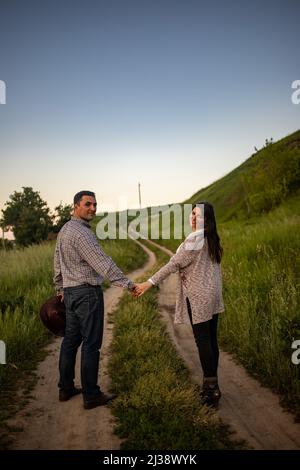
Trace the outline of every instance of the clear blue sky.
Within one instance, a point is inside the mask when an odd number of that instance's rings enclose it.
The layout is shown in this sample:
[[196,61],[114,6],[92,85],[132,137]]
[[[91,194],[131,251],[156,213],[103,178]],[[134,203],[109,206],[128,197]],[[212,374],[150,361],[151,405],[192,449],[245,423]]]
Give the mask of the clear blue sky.
[[61,201],[70,203],[74,193],[82,189],[90,189],[96,192],[100,209],[117,204],[120,198],[132,208],[138,205],[137,183],[142,182],[142,205],[154,205],[181,201],[230,171],[247,158],[270,137],[276,140],[300,128],[300,106],[291,103],[291,83],[300,77],[300,2],[296,0],[275,1],[125,0],[42,0],[0,0],[0,79],[7,83],[7,103],[0,106],[0,156],[1,160],[0,209],[14,190],[20,190],[22,186],[32,186],[52,208]]

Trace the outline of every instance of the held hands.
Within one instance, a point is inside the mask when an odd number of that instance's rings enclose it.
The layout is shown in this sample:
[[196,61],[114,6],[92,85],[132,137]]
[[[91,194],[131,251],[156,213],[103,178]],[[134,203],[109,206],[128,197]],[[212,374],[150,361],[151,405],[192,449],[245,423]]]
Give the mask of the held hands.
[[140,297],[142,295],[152,287],[154,285],[151,282],[147,281],[145,281],[145,282],[137,284],[136,285],[136,290],[135,288],[136,293],[135,297]]
[[146,282],[140,283],[135,284],[133,288],[131,290],[132,295],[135,297],[139,297],[142,295],[154,285],[151,282],[147,281]]

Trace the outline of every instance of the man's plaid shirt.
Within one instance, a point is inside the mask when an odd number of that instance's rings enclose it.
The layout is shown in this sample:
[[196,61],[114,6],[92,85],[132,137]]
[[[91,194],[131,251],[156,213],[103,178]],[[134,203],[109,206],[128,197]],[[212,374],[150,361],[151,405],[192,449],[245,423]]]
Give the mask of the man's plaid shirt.
[[61,292],[63,288],[82,285],[82,284],[101,285],[104,279],[107,279],[115,285],[125,288],[132,288],[134,284],[127,278],[110,257],[106,255],[100,247],[97,240],[88,223],[81,219],[73,217],[62,228],[58,234],[55,251],[54,264],[54,282],[57,292]]

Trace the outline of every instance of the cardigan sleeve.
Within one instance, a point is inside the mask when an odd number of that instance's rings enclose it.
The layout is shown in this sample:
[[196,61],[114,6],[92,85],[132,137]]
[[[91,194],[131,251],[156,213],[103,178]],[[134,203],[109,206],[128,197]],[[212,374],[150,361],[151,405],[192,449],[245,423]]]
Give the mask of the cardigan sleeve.
[[160,283],[163,280],[169,275],[176,272],[181,269],[186,267],[193,262],[199,253],[200,250],[202,250],[204,243],[204,239],[200,240],[194,241],[185,241],[182,247],[176,254],[172,256],[168,263],[165,265],[150,278],[149,281],[156,285]]

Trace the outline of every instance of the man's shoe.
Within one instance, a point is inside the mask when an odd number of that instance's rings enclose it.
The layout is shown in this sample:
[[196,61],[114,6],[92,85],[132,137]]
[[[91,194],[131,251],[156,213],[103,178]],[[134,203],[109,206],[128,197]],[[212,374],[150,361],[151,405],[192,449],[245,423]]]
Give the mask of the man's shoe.
[[114,399],[118,395],[114,394],[104,394],[102,391],[99,396],[98,394],[95,398],[89,399],[84,398],[84,408],[87,409],[91,409],[96,407],[105,405],[110,401]]
[[59,392],[59,401],[67,401],[74,396],[78,395],[78,394],[82,393],[82,389],[74,387],[73,389],[69,390],[65,390],[61,389]]

